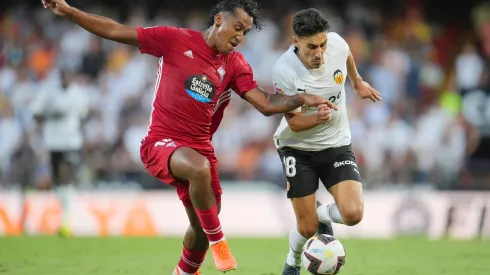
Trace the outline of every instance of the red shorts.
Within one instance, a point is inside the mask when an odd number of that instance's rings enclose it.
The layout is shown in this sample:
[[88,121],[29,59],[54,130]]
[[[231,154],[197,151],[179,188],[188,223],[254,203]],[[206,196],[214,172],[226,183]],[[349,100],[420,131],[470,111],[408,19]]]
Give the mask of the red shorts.
[[192,205],[189,194],[189,181],[180,181],[174,178],[169,169],[170,159],[173,153],[179,148],[185,146],[195,150],[207,158],[210,163],[211,171],[211,183],[215,198],[217,203],[221,202],[222,189],[220,183],[217,170],[217,159],[212,152],[212,148],[202,149],[195,148],[170,139],[163,139],[159,141],[144,141],[140,149],[141,159],[146,169],[150,174],[166,184],[176,187],[179,198],[181,200],[185,207],[191,207]]

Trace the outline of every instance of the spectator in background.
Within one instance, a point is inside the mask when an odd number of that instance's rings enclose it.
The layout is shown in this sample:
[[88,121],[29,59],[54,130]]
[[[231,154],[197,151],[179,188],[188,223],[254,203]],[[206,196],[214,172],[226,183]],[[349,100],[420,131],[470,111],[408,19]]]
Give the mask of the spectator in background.
[[457,86],[457,90],[464,91],[462,92],[479,87],[484,67],[484,62],[480,55],[478,54],[476,46],[471,40],[466,40],[463,45],[461,53],[456,57],[455,65],[455,69]]
[[[350,127],[355,143],[364,145],[353,148],[367,188],[425,180],[445,185],[449,169],[456,173],[468,163],[468,155],[476,150],[480,138],[490,126],[486,113],[490,88],[490,4],[484,3],[474,8],[473,19],[475,29],[458,29],[434,20],[440,15],[433,15],[430,22],[425,16],[424,7],[409,7],[387,14],[383,7],[367,5],[361,0],[349,2],[343,11],[334,6],[318,8],[326,9],[333,30],[345,37],[355,58],[360,72],[383,96],[383,103],[367,105],[359,101],[347,90],[346,102],[349,106]],[[140,172],[138,151],[139,141],[137,137],[146,130],[153,94],[150,87],[154,85],[154,76],[151,72],[157,65],[156,61],[118,44],[105,43],[82,29],[55,18],[46,13],[28,9],[18,5],[0,16],[0,95],[11,110],[0,115],[0,139],[12,138],[16,130],[8,134],[2,130],[15,124],[21,126],[21,141],[12,143],[18,150],[0,144],[11,155],[0,155],[10,180],[16,180],[27,184],[32,179],[16,177],[34,167],[37,182],[45,180],[49,166],[45,164],[49,155],[30,131],[34,124],[32,109],[26,108],[37,100],[42,87],[59,82],[58,71],[60,67],[83,73],[87,78],[75,77],[76,81],[70,83],[84,90],[89,99],[87,119],[82,124],[85,174],[95,184],[104,181],[114,186],[116,181],[125,187],[132,179],[144,186],[163,188],[162,184],[137,176]],[[254,110],[234,96],[220,128],[212,139],[220,162],[221,180],[272,181],[285,189],[281,165],[270,138],[281,116],[257,119]],[[282,13],[264,8],[266,25],[262,32],[251,32],[249,38],[237,49],[246,56],[257,77],[257,82],[267,90],[272,91],[270,76],[272,66],[283,51],[290,45],[292,33],[291,15],[304,4],[294,1],[298,6]],[[195,9],[186,12],[186,16],[170,13],[164,8],[147,13],[146,5],[132,8],[127,14],[129,25],[158,25],[199,26],[204,17],[203,10]],[[454,155],[446,156],[453,164],[443,163],[444,157],[433,158],[432,152],[439,152],[443,149],[454,150]],[[98,13],[109,14],[114,18],[121,18],[116,9],[97,6]],[[22,160],[30,160],[38,164],[22,168]],[[461,135],[459,120],[463,120],[465,135]],[[451,19],[457,22],[464,20],[463,16]],[[475,87],[482,91],[475,94]],[[156,15],[152,20],[148,14]]]
[[95,80],[102,70],[106,61],[106,56],[102,48],[102,40],[94,35],[91,39],[91,43],[88,52],[83,55],[81,69],[82,73],[83,73],[91,78],[91,80]]
[[23,134],[21,126],[18,120],[14,117],[12,108],[8,104],[8,103],[4,98],[0,97],[0,183],[8,183],[12,178],[12,168],[11,161],[12,157],[17,149],[21,144]]
[[88,103],[87,92],[83,84],[81,77],[73,74],[73,72],[66,70],[60,70],[60,83],[47,83],[37,95],[31,106],[32,111],[37,122],[42,130],[43,143],[50,153],[50,158],[52,177],[52,183],[57,189],[62,208],[62,218],[60,230],[60,234],[68,234],[68,217],[70,202],[73,191],[73,185],[76,181],[76,171],[80,166],[82,161],[81,156],[81,152],[83,144],[82,121],[86,118],[88,111]]

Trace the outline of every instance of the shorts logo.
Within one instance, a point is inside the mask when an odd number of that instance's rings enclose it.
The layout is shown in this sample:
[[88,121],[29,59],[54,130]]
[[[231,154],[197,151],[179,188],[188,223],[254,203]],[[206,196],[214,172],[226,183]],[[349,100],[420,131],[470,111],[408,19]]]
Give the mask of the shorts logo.
[[211,102],[214,98],[216,94],[216,89],[213,83],[209,81],[207,75],[191,75],[185,82],[185,88],[187,92],[191,97],[200,102],[207,103]]
[[162,146],[169,147],[176,147],[175,142],[170,139],[163,139],[163,140],[156,142],[154,146],[157,147],[161,146],[164,147]]
[[344,78],[343,74],[341,70],[336,70],[333,75],[334,81],[338,84],[343,84],[344,80]]
[[336,168],[346,165],[352,165],[356,167],[357,167],[357,165],[354,161],[346,160],[347,161],[343,161],[335,162],[334,164],[334,168]]

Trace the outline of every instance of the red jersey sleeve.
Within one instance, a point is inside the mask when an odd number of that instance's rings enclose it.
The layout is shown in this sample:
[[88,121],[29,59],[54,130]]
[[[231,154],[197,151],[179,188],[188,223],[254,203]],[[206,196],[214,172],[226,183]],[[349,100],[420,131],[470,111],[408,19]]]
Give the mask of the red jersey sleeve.
[[233,81],[232,85],[232,89],[241,97],[247,92],[259,86],[254,79],[253,72],[251,67],[245,59],[241,53],[237,53],[235,58],[237,59],[234,63],[234,72],[235,72]]
[[138,39],[140,43],[140,52],[145,54],[149,54],[157,57],[161,57],[165,55],[169,48],[171,41],[176,35],[176,28],[167,26],[159,26],[155,27],[146,27],[148,28],[140,27],[137,28]]

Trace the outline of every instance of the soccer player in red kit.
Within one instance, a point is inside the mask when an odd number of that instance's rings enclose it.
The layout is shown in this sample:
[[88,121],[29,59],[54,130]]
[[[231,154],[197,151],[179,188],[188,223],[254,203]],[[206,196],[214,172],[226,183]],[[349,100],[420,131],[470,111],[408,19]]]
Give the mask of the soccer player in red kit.
[[216,267],[222,271],[234,270],[238,264],[231,253],[223,233],[218,216],[222,194],[217,171],[217,162],[211,142],[211,136],[219,125],[224,109],[231,97],[232,90],[265,115],[284,113],[294,110],[302,105],[319,106],[319,108],[336,108],[333,104],[321,97],[302,94],[294,96],[272,95],[265,92],[255,83],[251,68],[240,53],[234,51],[235,47],[242,42],[246,33],[254,26],[260,29],[259,12],[258,4],[253,0],[223,0],[215,9],[206,30],[202,32],[187,29],[163,26],[149,28],[125,26],[108,18],[86,13],[70,6],[63,0],[41,0],[46,8],[50,8],[56,15],[65,16],[83,28],[103,38],[138,47],[140,51],[160,58],[150,125],[147,135],[143,138],[141,148],[141,158],[148,172],[162,181],[177,188],[177,192],[185,207],[190,223],[184,239],[184,247],[180,262],[174,271],[176,275],[196,274],[205,257],[206,251],[210,246]]

